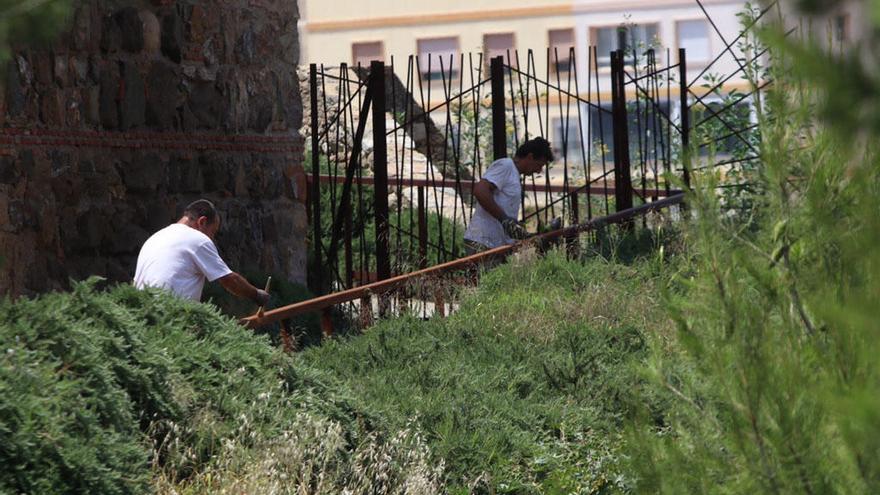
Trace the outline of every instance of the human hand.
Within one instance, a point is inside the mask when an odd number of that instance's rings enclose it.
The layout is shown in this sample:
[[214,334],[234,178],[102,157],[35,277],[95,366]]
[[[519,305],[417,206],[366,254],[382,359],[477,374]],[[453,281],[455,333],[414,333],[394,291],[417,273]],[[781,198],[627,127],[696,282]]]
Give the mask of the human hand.
[[516,221],[516,219],[510,217],[506,217],[500,221],[504,230],[505,234],[514,239],[524,239],[527,235],[526,231],[522,224]]
[[263,307],[268,303],[270,298],[270,294],[266,291],[261,289],[257,289],[257,292],[254,300],[259,306]]

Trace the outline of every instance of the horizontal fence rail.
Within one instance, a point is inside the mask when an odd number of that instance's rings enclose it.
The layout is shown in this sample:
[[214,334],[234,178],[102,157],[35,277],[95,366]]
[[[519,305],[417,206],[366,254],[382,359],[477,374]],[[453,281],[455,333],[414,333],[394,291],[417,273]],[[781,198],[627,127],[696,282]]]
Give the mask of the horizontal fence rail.
[[510,254],[537,241],[571,237],[609,225],[623,223],[648,213],[684,203],[684,193],[673,196],[601,217],[595,218],[580,224],[537,235],[529,239],[512,244],[499,247],[403,275],[400,275],[361,286],[329,294],[264,312],[261,316],[256,314],[240,320],[241,325],[251,328],[256,328],[274,323],[306,313],[318,311],[326,312],[331,307],[360,300],[375,295],[385,294],[416,279],[435,277],[470,268]]

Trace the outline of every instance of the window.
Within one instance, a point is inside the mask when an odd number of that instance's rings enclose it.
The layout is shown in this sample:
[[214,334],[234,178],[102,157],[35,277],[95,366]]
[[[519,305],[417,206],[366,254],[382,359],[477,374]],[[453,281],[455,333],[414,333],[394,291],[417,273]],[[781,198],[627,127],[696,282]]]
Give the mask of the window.
[[423,76],[427,80],[441,80],[445,78],[449,79],[451,70],[453,79],[457,76],[458,66],[460,63],[459,56],[459,43],[457,37],[445,37],[447,38],[424,39],[418,40],[419,68]]
[[574,45],[574,29],[559,29],[548,31],[550,52],[550,56],[549,60],[555,62],[555,69],[561,72],[570,70],[571,63],[570,56],[570,52]]
[[377,41],[371,42],[352,43],[352,59],[353,65],[369,66],[371,61],[384,61],[384,47],[382,41]]
[[711,50],[708,21],[704,20],[687,20],[677,22],[678,48],[686,49],[686,58],[688,63],[695,62],[708,62],[711,57]]
[[515,47],[514,37],[514,33],[500,33],[498,34],[486,34],[483,38],[483,44],[485,61],[485,65],[487,69],[487,74],[491,59],[499,56],[503,56],[506,64],[509,50],[511,59],[516,55],[512,53]]
[[[649,48],[655,48],[660,45],[658,24],[647,24],[625,25],[595,28],[592,39],[597,51],[597,63],[599,67],[610,67],[610,52],[620,49],[624,49],[627,63],[631,63],[634,49],[642,56]],[[659,62],[662,51],[658,51],[656,55]]]

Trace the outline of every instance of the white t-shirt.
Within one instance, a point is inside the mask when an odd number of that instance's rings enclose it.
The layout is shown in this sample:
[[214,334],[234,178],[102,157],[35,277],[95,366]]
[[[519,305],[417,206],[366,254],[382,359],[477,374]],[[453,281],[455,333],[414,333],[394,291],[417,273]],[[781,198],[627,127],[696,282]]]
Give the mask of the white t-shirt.
[[184,224],[174,223],[154,234],[143,244],[138,257],[136,271],[133,283],[138,289],[147,286],[168,289],[180,297],[200,301],[205,280],[212,281],[232,273],[220,256],[213,241],[205,234]]
[[[495,161],[481,177],[494,185],[498,188],[493,192],[493,199],[508,217],[517,218],[521,200],[522,191],[519,171],[511,158],[503,158]],[[465,239],[492,248],[513,243],[513,239],[506,235],[500,222],[476,202],[475,210],[464,236]]]

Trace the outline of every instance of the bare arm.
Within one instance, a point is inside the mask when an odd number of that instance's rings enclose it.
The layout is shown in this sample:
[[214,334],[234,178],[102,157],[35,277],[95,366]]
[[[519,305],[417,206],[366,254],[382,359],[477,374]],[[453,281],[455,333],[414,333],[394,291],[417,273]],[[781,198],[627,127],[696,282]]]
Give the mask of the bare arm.
[[473,193],[480,205],[491,215],[500,221],[506,217],[505,214],[499,205],[495,202],[493,192],[498,189],[494,184],[482,178],[473,188]]
[[240,298],[249,299],[263,306],[268,301],[268,293],[255,287],[251,284],[242,276],[234,271],[218,280],[222,287],[230,293]]

